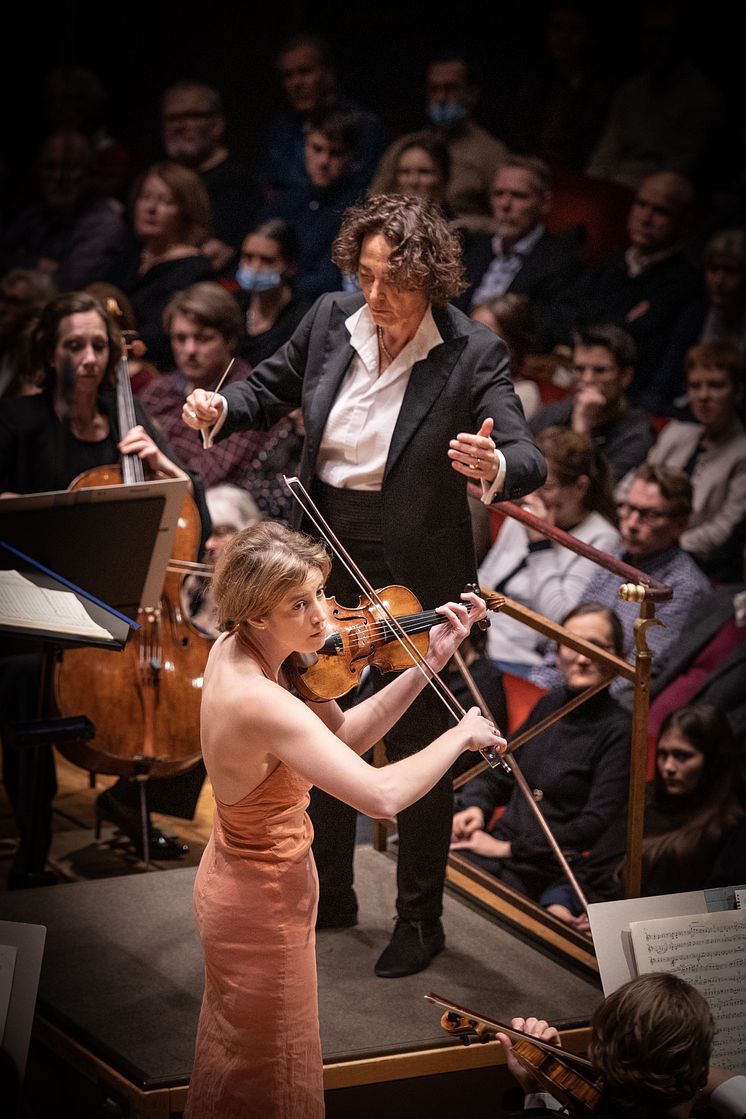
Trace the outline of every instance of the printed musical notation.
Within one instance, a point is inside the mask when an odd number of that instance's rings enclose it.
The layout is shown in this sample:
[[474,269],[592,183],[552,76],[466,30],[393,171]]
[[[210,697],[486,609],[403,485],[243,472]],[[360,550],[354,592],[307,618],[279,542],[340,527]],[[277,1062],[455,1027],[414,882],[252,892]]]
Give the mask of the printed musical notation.
[[697,988],[709,1002],[717,1028],[712,1059],[716,1064],[746,1075],[746,912],[741,909],[692,916],[663,918],[630,923],[630,928],[635,960],[639,974],[662,971],[676,974]]

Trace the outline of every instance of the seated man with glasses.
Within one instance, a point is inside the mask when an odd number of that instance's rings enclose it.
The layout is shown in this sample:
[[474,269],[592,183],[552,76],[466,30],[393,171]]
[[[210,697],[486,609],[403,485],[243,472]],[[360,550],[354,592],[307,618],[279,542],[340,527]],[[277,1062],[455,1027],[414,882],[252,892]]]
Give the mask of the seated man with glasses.
[[212,236],[201,249],[208,256],[217,275],[232,276],[242,238],[256,221],[260,205],[259,193],[249,169],[231,154],[226,144],[226,122],[221,95],[217,89],[200,81],[189,79],[168,86],[161,100],[161,121],[163,149],[170,160],[180,163],[199,174],[209,196],[213,219]]
[[[647,628],[647,640],[654,657],[658,658],[677,641],[692,603],[710,593],[710,583],[690,555],[681,548],[679,541],[689,519],[692,503],[692,485],[685,473],[660,465],[645,463],[635,472],[626,500],[618,506],[619,526],[622,539],[621,559],[673,588],[672,600],[656,605],[656,615],[664,624]],[[628,651],[633,647],[633,624],[639,616],[639,604],[620,601],[617,594],[623,580],[617,575],[599,568],[582,595],[581,601],[597,601],[614,607],[622,621]],[[624,682],[617,679],[612,687],[623,691]]]
[[585,328],[575,334],[572,365],[575,381],[573,395],[559,401],[549,403],[539,410],[530,422],[530,429],[534,435],[548,427],[558,425],[591,437],[596,447],[606,455],[615,482],[644,461],[653,442],[648,418],[643,411],[629,404],[626,391],[634,376],[636,354],[634,341],[626,331],[612,323]]

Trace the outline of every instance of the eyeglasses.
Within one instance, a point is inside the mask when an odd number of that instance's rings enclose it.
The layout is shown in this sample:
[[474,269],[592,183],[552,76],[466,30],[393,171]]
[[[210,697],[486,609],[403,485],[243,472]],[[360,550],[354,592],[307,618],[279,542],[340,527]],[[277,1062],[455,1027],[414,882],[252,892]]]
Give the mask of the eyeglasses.
[[669,510],[667,511],[650,508],[643,508],[631,504],[627,502],[622,502],[617,505],[617,512],[620,518],[627,518],[636,513],[642,523],[651,524],[655,524],[660,522],[673,516],[673,512]]

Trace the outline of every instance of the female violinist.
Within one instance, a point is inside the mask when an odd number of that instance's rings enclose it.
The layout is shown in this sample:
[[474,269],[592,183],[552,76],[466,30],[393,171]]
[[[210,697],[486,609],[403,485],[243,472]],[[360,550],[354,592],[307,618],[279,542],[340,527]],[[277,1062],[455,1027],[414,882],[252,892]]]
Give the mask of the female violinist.
[[[323,1115],[322,1067],[318,1026],[314,933],[318,884],[310,846],[313,831],[305,811],[311,783],[372,816],[389,817],[424,795],[465,750],[506,747],[495,727],[472,708],[461,721],[415,755],[379,769],[366,764],[360,757],[388,730],[426,685],[418,667],[405,671],[374,696],[343,713],[334,701],[308,706],[288,689],[283,664],[293,654],[313,654],[323,643],[328,629],[324,586],[331,564],[322,545],[277,523],[262,522],[237,534],[218,563],[212,591],[224,632],[212,647],[205,675],[201,716],[203,756],[217,802],[213,830],[195,882],[195,913],[205,956],[205,987],[186,1119],[218,1115],[223,1119],[281,1116],[285,1119],[314,1119]],[[470,593],[461,604],[451,602],[439,608],[444,623],[431,630],[427,664],[440,672],[472,624],[485,616],[483,600]]]
[[[119,454],[134,454],[165,477],[189,478],[205,526],[209,525],[200,476],[186,472],[177,462],[142,408],[135,402],[138,423],[128,432],[119,432],[115,399],[112,387],[121,347],[117,330],[95,297],[83,291],[57,296],[44,306],[30,339],[30,360],[42,376],[40,393],[0,402],[0,495],[32,493],[64,489],[84,470],[118,461]],[[17,798],[23,785],[17,768],[24,762],[12,750],[4,750],[5,781],[17,815],[21,840],[9,877],[14,886],[41,884],[50,878],[44,867],[51,840],[51,803],[57,789],[51,750],[40,762],[40,796],[23,805]],[[11,722],[34,718],[37,688],[33,666],[24,658],[7,658],[0,666],[0,692],[5,720]]]

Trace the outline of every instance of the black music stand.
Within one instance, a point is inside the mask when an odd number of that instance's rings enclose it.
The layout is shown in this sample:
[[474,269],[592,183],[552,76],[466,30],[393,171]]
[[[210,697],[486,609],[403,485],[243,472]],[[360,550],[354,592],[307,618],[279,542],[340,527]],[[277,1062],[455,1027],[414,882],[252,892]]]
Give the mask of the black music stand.
[[[33,800],[39,796],[39,749],[59,742],[93,738],[96,729],[84,715],[63,719],[48,719],[54,665],[64,648],[92,646],[122,651],[136,622],[122,612],[122,607],[135,614],[145,596],[162,587],[176,523],[188,482],[173,480],[143,486],[105,487],[95,493],[86,490],[4,499],[1,506],[0,570],[16,570],[39,587],[72,592],[92,619],[109,632],[109,637],[88,635],[24,623],[23,619],[0,620],[0,655],[34,653],[41,658],[41,676],[36,720],[4,728],[8,743],[26,754],[29,760],[23,767],[24,795]],[[140,792],[145,863],[149,862],[145,792],[141,781]]]

